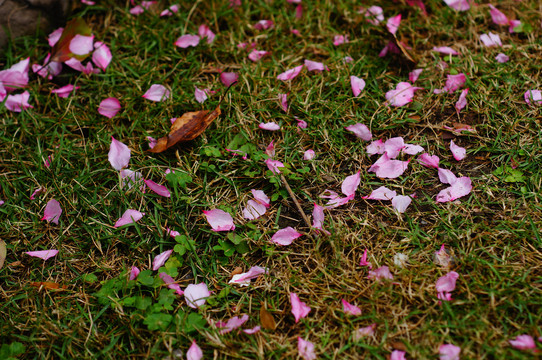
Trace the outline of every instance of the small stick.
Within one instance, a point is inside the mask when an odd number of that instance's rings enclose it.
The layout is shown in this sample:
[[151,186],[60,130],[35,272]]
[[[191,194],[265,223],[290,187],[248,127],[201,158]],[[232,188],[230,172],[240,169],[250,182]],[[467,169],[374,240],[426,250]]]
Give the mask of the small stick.
[[303,210],[297,199],[287,181],[283,174],[281,173],[280,175],[282,183],[286,188],[290,196],[294,202],[299,212],[303,218],[308,228],[311,229],[311,224],[309,220]]

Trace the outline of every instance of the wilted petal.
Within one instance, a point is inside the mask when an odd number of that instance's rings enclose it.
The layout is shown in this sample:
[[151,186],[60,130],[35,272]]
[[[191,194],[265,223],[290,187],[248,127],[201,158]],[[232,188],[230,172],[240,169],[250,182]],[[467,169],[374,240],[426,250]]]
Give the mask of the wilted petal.
[[358,307],[347,302],[347,301],[343,299],[341,300],[343,307],[343,312],[349,315],[353,315],[356,316],[361,315],[361,309]]
[[241,326],[250,318],[246,314],[241,317],[237,317],[237,316],[231,318],[225,323],[220,322],[217,326],[220,330],[219,331],[220,334],[224,334],[230,332],[235,329],[239,328]]
[[234,225],[232,216],[228,213],[222,210],[218,209],[207,211],[203,211],[209,224],[211,225],[213,231],[230,231],[235,229],[235,225]]
[[386,187],[382,186],[372,191],[372,193],[368,196],[361,197],[364,199],[373,200],[384,200],[382,201],[390,200],[397,196],[397,195],[396,191],[392,191]]
[[274,27],[274,22],[270,20],[260,20],[254,25],[254,29],[259,30],[265,30],[270,29]]
[[252,220],[256,219],[265,214],[267,210],[265,206],[253,200],[249,200],[246,207],[244,208],[242,212],[245,219]]
[[198,45],[200,40],[200,37],[196,35],[187,34],[180,37],[176,40],[174,44],[178,47],[183,48],[194,47]]
[[44,214],[41,220],[45,220],[49,222],[52,222],[58,225],[59,219],[63,211],[58,201],[54,199],[52,199],[48,201],[44,210]]
[[407,104],[412,101],[414,96],[414,92],[421,88],[413,87],[410,83],[406,82],[400,82],[395,89],[387,92],[385,96],[388,101],[390,105],[398,107],[403,106]]
[[220,75],[220,79],[224,86],[228,87],[237,82],[238,80],[239,75],[237,73],[233,72],[222,72]]
[[462,91],[458,100],[456,104],[455,105],[456,111],[459,113],[467,104],[466,97],[469,91],[468,87],[467,89],[462,90]]
[[501,63],[505,63],[509,61],[509,57],[506,55],[502,53],[499,53],[495,58],[497,62]]
[[356,191],[359,185],[361,180],[360,175],[360,171],[356,172],[358,173],[346,177],[341,186],[341,190],[344,195],[354,197]]
[[266,155],[271,156],[269,157],[274,157],[275,153],[275,149],[273,141],[273,139],[268,146],[267,146],[265,151]]
[[279,169],[282,168],[284,168],[286,166],[281,162],[277,160],[267,159],[266,158],[265,162],[269,170],[273,172],[275,174],[281,173]]
[[443,183],[452,185],[453,184],[457,181],[457,177],[454,175],[452,171],[448,170],[449,169],[438,168],[438,172],[439,180]]
[[440,159],[436,154],[432,156],[426,153],[422,154],[418,158],[419,163],[424,166],[430,168],[438,168]]
[[50,92],[56,94],[60,97],[63,98],[67,98],[73,91],[74,93],[74,89],[79,89],[79,87],[74,87],[73,85],[69,84],[57,89],[55,89]]
[[466,149],[459,146],[454,143],[453,140],[451,140],[450,145],[450,149],[455,160],[459,161],[464,159],[466,156]]
[[374,270],[370,270],[368,274],[368,278],[371,279],[377,280],[386,279],[393,280],[393,276],[387,266],[381,266],[381,267]]
[[196,343],[196,341],[193,341],[190,347],[187,352],[186,357],[187,360],[201,360],[203,357],[203,353],[201,349]]
[[159,276],[164,282],[168,288],[175,290],[176,294],[181,295],[185,294],[184,293],[180,287],[180,285],[175,283],[175,281],[171,276],[164,272],[160,272]]
[[296,324],[301,318],[307,317],[306,316],[310,313],[311,309],[307,304],[301,301],[296,293],[290,293],[290,300],[292,308],[292,314],[294,315]]
[[134,223],[141,219],[145,214],[136,210],[128,209],[123,214],[116,222],[114,226],[115,228],[118,227],[129,224]]
[[200,307],[205,304],[206,300],[211,294],[208,289],[207,285],[204,282],[199,284],[192,284],[188,285],[184,291],[184,295],[188,306],[195,309]]
[[420,74],[422,73],[423,69],[416,69],[409,73],[409,81],[412,83],[416,82],[419,77]]
[[130,155],[131,151],[126,145],[112,137],[112,140],[110,145],[110,149],[108,154],[108,158],[110,163],[114,169],[119,171],[123,169],[121,168],[127,167],[130,159]]
[[515,339],[511,340],[509,340],[509,342],[514,348],[522,350],[536,349],[536,345],[532,336],[525,334],[523,335],[518,335]]
[[260,276],[260,275],[268,273],[268,269],[266,268],[261,267],[257,266],[254,266],[250,268],[248,272],[234,275],[230,281],[228,282],[231,283],[238,284],[242,286],[247,286],[250,284],[250,280],[254,279]]
[[135,280],[139,274],[140,272],[139,268],[135,267],[137,266],[132,266],[131,269],[130,273],[129,280]]
[[353,94],[355,97],[359,96],[359,95],[364,88],[366,84],[364,80],[358,77],[354,76],[350,76],[351,83],[351,87]]
[[444,46],[440,47],[433,47],[433,51],[441,53],[447,55],[459,55],[459,53],[455,50],[450,47]]
[[159,195],[165,197],[170,197],[171,195],[169,190],[164,185],[160,185],[151,180],[144,180],[145,184],[154,192]]
[[93,42],[94,36],[84,36],[77,33],[70,42],[69,49],[73,54],[82,56],[88,54],[94,50]]
[[28,102],[30,95],[28,91],[24,91],[22,94],[8,95],[5,101],[5,107],[9,110],[15,112],[20,112],[29,108],[34,108]]
[[305,150],[303,159],[306,160],[313,160],[315,156],[315,154],[314,150],[310,149],[306,151]]
[[444,0],[445,3],[450,7],[458,11],[465,11],[470,9],[470,7],[469,0]]
[[320,62],[317,62],[309,60],[305,60],[303,64],[307,67],[307,71],[313,71],[320,72],[326,70],[326,68],[324,64]]
[[270,122],[266,123],[260,123],[258,127],[261,129],[271,131],[275,131],[280,130],[280,125],[279,125],[274,122]]
[[41,259],[46,260],[53,257],[57,255],[59,251],[55,249],[50,249],[52,250],[33,251],[25,252],[25,254],[29,255],[29,256],[41,258]]
[[362,338],[366,336],[372,336],[376,327],[376,323],[374,323],[370,325],[369,326],[357,329],[353,334],[354,341],[358,341]]
[[281,229],[276,232],[272,237],[271,239],[273,243],[280,245],[286,246],[291,244],[294,240],[302,236],[302,234],[298,232],[293,228],[291,227],[286,227],[288,228]]
[[401,19],[401,14],[397,15],[388,19],[386,26],[388,30],[391,34],[395,35],[400,25]]
[[345,127],[345,129],[353,133],[357,137],[365,141],[367,141],[371,140],[372,136],[372,135],[369,129],[366,125],[359,123]]
[[444,344],[439,347],[439,354],[440,360],[460,360],[459,353],[460,355],[461,349],[461,348],[457,346],[450,344]]
[[444,244],[442,244],[441,248],[437,251],[434,254],[434,262],[438,265],[442,266],[443,267],[449,267],[451,264],[453,260],[452,256],[450,255],[448,250],[446,249]]
[[169,98],[170,94],[170,91],[166,89],[163,85],[155,84],[153,84],[142,97],[155,102],[160,102]]
[[34,200],[36,196],[40,195],[45,189],[42,187],[40,187],[33,191],[33,192],[30,197],[30,200]]
[[282,73],[277,76],[277,79],[283,81],[287,81],[292,79],[299,75],[304,66],[305,65],[300,65],[296,67],[286,71]]
[[459,277],[459,276],[458,272],[452,271],[439,278],[436,283],[436,288],[437,292],[450,292],[454,291],[456,286],[456,282]]
[[122,108],[118,99],[113,97],[112,97],[102,100],[98,108],[98,113],[106,117],[111,118],[115,116],[119,111]]
[[412,200],[410,196],[396,195],[392,200],[392,205],[395,210],[400,213],[404,213],[410,204]]
[[314,360],[317,358],[315,353],[314,350],[314,345],[312,342],[305,340],[300,337],[298,337],[298,355],[304,359],[302,360]]
[[396,266],[400,268],[405,268],[408,264],[408,257],[406,254],[400,253],[396,253],[393,258],[393,261]]

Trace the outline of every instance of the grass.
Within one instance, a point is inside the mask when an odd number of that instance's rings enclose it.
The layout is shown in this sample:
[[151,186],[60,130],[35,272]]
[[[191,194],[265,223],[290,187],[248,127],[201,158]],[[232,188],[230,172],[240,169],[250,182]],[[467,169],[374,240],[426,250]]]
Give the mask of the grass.
[[[541,138],[540,108],[525,105],[523,92],[540,88],[540,12],[535,1],[502,1],[497,6],[533,28],[515,35],[492,23],[486,6],[473,7],[469,12],[457,12],[438,2],[427,2],[429,18],[400,2],[383,5],[385,16],[404,15],[397,35],[411,45],[423,72],[416,85],[423,87],[409,106],[394,108],[384,105],[386,91],[405,80],[414,67],[399,56],[377,57],[389,38],[384,28],[368,24],[350,1],[320,1],[303,3],[304,20],[295,20],[293,4],[281,2],[245,1],[239,9],[229,9],[227,1],[181,2],[179,14],[167,19],[158,17],[166,2],[137,17],[128,14],[128,5],[110,1],[79,9],[97,38],[110,46],[114,59],[105,73],[88,76],[66,69],[51,82],[32,75],[28,87],[34,109],[19,114],[0,109],[0,200],[0,238],[7,242],[8,257],[0,273],[0,353],[25,358],[164,358],[186,350],[195,339],[207,358],[277,359],[297,357],[297,336],[314,342],[319,359],[387,358],[393,349],[405,350],[409,359],[438,358],[438,347],[445,342],[461,346],[463,359],[528,359],[533,354],[512,348],[507,341],[521,334],[541,335]],[[456,202],[439,204],[433,199],[444,186],[434,171],[411,161],[407,173],[395,180],[379,179],[366,171],[376,158],[366,155],[366,143],[345,132],[344,127],[359,122],[370,126],[374,139],[400,136],[441,158],[441,166],[473,180],[474,192]],[[288,192],[264,164],[264,149],[273,139],[277,148],[276,158],[288,165],[287,180],[308,215],[325,189],[339,191],[343,178],[361,170],[361,183],[354,201],[326,212],[325,226],[332,235],[310,235]],[[148,154],[146,136],[161,137],[169,130],[169,119],[185,112],[216,107],[224,88],[218,80],[219,70],[239,72],[240,78],[221,103],[222,114],[198,140],[158,155]],[[171,188],[170,200],[141,190],[124,191],[107,158],[111,135],[129,146],[132,152],[129,168]],[[176,251],[163,268],[183,286],[204,281],[214,293],[203,309],[192,310],[150,270],[155,255],[172,248]],[[435,281],[450,270],[434,264],[433,254],[444,242],[455,258],[452,269],[461,274],[451,302],[437,303]],[[44,35],[14,41],[0,60],[3,69],[28,56],[36,64],[49,52]],[[259,325],[261,306],[272,314],[278,327],[250,336],[236,330],[222,336],[211,324],[247,313],[250,317],[244,328]],[[468,106],[456,115],[457,94],[433,94],[450,72],[464,72],[468,78]],[[381,185],[416,198],[404,214],[396,214],[388,203],[360,199]],[[442,128],[457,121],[475,127],[476,134],[455,137],[454,141],[468,150],[468,157],[460,163],[452,159]],[[241,218],[241,210],[250,198],[250,189],[261,189],[274,200],[265,217],[249,222]],[[218,35],[214,43],[185,49],[172,45],[182,33],[195,33],[204,22]],[[235,233],[212,232],[201,211],[219,207],[234,215]],[[278,74],[306,60],[323,61],[331,71],[311,74],[306,71],[287,84],[275,79]],[[388,265],[395,277],[392,283],[367,280],[367,270],[357,265],[365,248],[374,266]],[[253,265],[269,267],[270,273],[242,288],[228,284],[235,267],[246,271]],[[306,234],[287,247],[277,247],[269,241],[274,232],[289,225]],[[158,104],[140,97],[154,83],[168,85],[173,97]],[[58,225],[40,221],[46,202],[55,197],[64,209]],[[312,309],[308,316],[295,324],[288,293],[296,292]],[[110,120],[96,113],[99,102],[108,97],[118,97],[123,109]],[[113,229],[113,224],[128,207],[147,214],[134,226]],[[272,53],[257,64],[247,60],[247,51],[236,47],[239,42],[258,42],[257,48]],[[498,32],[505,45],[502,49],[480,47],[478,33]],[[60,254],[47,262],[26,256],[25,251],[59,248]],[[351,96],[349,75],[364,78],[368,85],[358,99]],[[75,95],[63,100],[49,91],[66,84],[81,86]],[[218,91],[202,106],[193,99],[194,86]],[[450,60],[430,51],[433,46],[452,46],[462,54]],[[343,298],[363,309],[361,316],[345,316],[340,302]],[[354,341],[353,330],[376,323],[375,335]],[[276,22],[273,30],[255,31],[251,26],[263,18]],[[44,280],[66,286],[66,290],[49,290],[30,285]],[[272,120],[283,126],[279,132],[261,131],[256,125]],[[278,93],[288,93],[289,113],[283,113],[277,99]],[[331,44],[335,34],[349,34],[350,42],[337,47]],[[405,269],[393,264],[396,253],[409,255]],[[143,270],[136,282],[126,280],[133,265]],[[241,149],[249,154],[247,162],[223,149]],[[510,56],[510,62],[501,65],[493,60],[500,51]],[[304,150],[315,149],[316,159],[310,162],[302,160]],[[308,122],[308,129],[299,130],[294,116]],[[164,232],[169,227],[184,235],[173,239]],[[30,195],[39,186],[46,190],[32,202]],[[167,168],[175,169],[178,178],[163,176]],[[437,67],[442,59],[449,65],[445,71]],[[53,157],[50,168],[43,166],[46,157]],[[348,65],[342,61],[347,54],[355,60]],[[301,38],[290,33],[291,27],[300,30]]]

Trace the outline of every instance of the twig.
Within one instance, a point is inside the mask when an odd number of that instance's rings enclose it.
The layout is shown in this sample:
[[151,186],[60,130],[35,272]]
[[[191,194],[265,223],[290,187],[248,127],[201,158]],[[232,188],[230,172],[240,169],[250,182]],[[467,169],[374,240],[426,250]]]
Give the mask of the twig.
[[311,224],[308,218],[304,212],[295,195],[292,190],[283,174],[281,173],[280,175],[282,183],[286,188],[290,196],[294,202],[299,212],[303,218],[308,228],[311,229]]

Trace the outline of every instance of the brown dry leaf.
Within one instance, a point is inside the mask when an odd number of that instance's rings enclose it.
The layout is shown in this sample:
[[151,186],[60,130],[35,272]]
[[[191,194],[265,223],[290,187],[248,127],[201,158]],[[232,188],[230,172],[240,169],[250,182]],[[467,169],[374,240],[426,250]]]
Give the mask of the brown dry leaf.
[[221,111],[218,106],[215,110],[211,111],[207,110],[203,110],[195,112],[188,112],[184,114],[175,121],[171,127],[170,133],[166,136],[158,139],[156,144],[153,148],[148,150],[149,152],[156,153],[160,153],[177,144],[177,143],[189,141],[194,139],[203,133],[208,126],[220,115]]
[[234,277],[232,276],[237,275],[243,273],[243,271],[241,267],[237,267],[230,273],[231,277]]
[[400,50],[402,54],[407,60],[413,64],[417,64],[417,62],[413,55],[406,47],[406,43],[402,41],[404,39],[399,40],[394,34],[392,39],[394,43]]
[[7,250],[5,242],[2,240],[0,240],[0,270],[3,266],[7,255]]
[[390,345],[393,349],[404,351],[407,351],[407,347],[406,346],[403,342],[399,341],[392,341],[391,340]]
[[261,325],[264,329],[271,330],[275,330],[276,328],[276,323],[272,314],[267,311],[264,304],[263,303],[260,309],[260,321]]
[[52,282],[31,282],[30,285],[33,286],[40,288],[42,287],[48,290],[62,290],[67,289],[67,286]]

